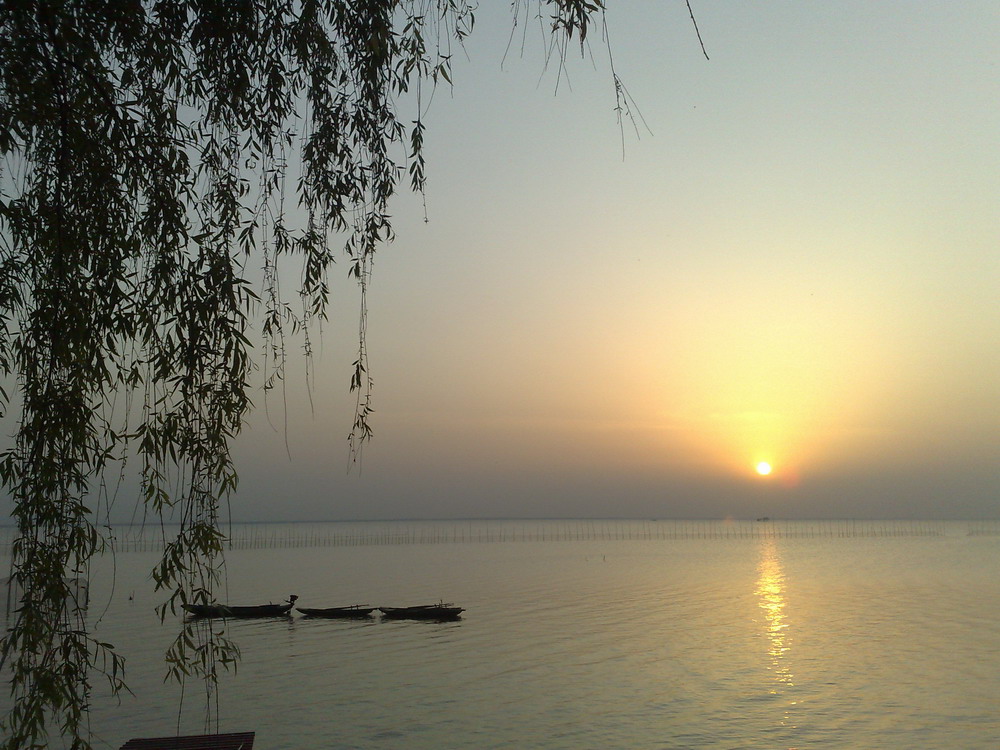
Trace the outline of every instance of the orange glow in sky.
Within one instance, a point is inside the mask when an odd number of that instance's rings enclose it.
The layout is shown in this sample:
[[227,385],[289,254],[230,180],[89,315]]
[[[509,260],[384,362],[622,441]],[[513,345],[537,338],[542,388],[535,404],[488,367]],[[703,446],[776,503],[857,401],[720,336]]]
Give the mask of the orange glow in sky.
[[[376,437],[365,453],[363,472],[346,471],[341,441],[352,425],[356,397],[346,387],[357,342],[355,282],[343,274],[314,376],[288,375],[288,427],[277,431],[262,408],[239,437],[240,515],[248,520],[449,517],[827,517],[940,517],[944,495],[954,517],[995,518],[1000,388],[1000,319],[996,310],[999,150],[995,143],[995,58],[998,17],[994,3],[931,4],[919,14],[900,15],[891,5],[847,0],[852,11],[826,15],[810,4],[735,5],[714,24],[712,63],[685,52],[693,42],[688,24],[665,24],[658,3],[632,3],[617,16],[615,59],[657,137],[630,142],[625,162],[613,117],[604,117],[608,76],[578,74],[572,97],[537,83],[545,45],[513,67],[499,69],[510,35],[509,7],[484,2],[476,21],[477,57],[451,95],[436,100],[426,148],[435,155],[430,211],[421,195],[401,194],[392,211],[399,239],[376,270],[367,322],[376,390]],[[298,288],[298,272],[290,268],[284,289]],[[292,489],[295,507],[272,502]]]

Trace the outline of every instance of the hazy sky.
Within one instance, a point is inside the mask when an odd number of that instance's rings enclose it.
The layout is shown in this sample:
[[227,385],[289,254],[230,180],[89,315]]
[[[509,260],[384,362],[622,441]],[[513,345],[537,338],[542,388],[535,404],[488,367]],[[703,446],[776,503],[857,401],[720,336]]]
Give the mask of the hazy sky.
[[[692,2],[711,60],[703,58],[683,0],[611,2],[608,19],[614,63],[652,132],[626,133],[624,161],[606,50],[595,31],[591,60],[572,59],[557,94],[555,69],[544,74],[538,29],[503,58],[510,30],[509,3],[482,2],[466,59],[456,54],[453,91],[438,90],[427,119],[429,176],[426,225],[420,200],[407,196],[394,207],[397,241],[379,254],[371,289],[368,342],[375,383],[375,438],[350,471],[346,443],[354,403],[348,392],[359,299],[343,264],[335,270],[337,302],[315,362],[314,410],[308,407],[301,362],[289,370],[286,434],[281,396],[269,397],[270,423],[260,410],[236,448],[242,480],[232,511],[235,520],[431,517],[856,517],[979,518],[1000,516],[1000,69],[1000,6],[995,2]],[[774,465],[768,478],[753,471],[760,460]]]
[[[556,95],[555,70],[544,75],[537,30],[503,59],[510,28],[508,3],[482,3],[466,60],[456,59],[454,92],[438,91],[428,119],[428,225],[416,198],[400,201],[395,212],[398,239],[377,261],[370,299],[369,345],[376,386],[375,438],[358,469],[348,472],[346,441],[352,403],[347,393],[358,297],[344,280],[336,320],[324,333],[312,416],[301,396],[301,371],[289,375],[288,460],[278,400],[270,399],[277,431],[258,417],[239,446],[244,480],[233,513],[238,518],[332,518],[567,516],[692,517],[996,517],[1000,512],[1000,210],[1000,7],[994,2],[693,3],[711,60],[703,59],[684,2],[612,2],[608,19],[615,64],[653,134],[627,135],[623,161],[606,52],[595,34],[592,61],[573,59]],[[753,470],[764,459],[775,468],[766,479]]]

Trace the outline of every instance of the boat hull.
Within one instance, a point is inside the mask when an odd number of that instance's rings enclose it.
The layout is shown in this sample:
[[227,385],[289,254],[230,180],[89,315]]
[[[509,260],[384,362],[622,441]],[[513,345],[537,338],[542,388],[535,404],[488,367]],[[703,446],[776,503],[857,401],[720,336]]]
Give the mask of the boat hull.
[[383,617],[387,619],[413,619],[442,621],[460,619],[464,608],[444,605],[422,605],[409,607],[379,607]]
[[183,609],[193,617],[212,618],[238,618],[271,617],[285,616],[291,611],[292,603],[274,605],[274,604],[250,606],[207,605],[189,604],[182,604]]
[[312,617],[329,618],[359,618],[370,617],[376,608],[372,607],[364,607],[357,605],[348,607],[318,608],[297,608],[296,611],[304,615]]

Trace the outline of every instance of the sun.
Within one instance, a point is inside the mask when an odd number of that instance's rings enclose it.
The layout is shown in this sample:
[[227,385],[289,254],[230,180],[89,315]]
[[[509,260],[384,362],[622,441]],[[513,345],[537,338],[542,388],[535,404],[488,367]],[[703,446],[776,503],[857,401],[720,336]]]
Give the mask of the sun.
[[768,476],[772,471],[772,467],[770,463],[762,461],[757,464],[755,468],[757,473],[762,476]]

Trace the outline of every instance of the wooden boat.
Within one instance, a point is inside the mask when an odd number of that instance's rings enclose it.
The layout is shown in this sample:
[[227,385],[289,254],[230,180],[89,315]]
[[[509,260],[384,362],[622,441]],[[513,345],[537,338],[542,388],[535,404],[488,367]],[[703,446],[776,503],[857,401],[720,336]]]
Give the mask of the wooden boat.
[[441,603],[437,604],[409,606],[410,607],[378,607],[384,618],[391,619],[400,619],[445,620],[452,620],[459,619],[464,609],[449,603]]
[[194,617],[217,618],[241,618],[285,616],[289,613],[298,597],[292,594],[287,602],[279,604],[270,603],[265,605],[242,606],[213,604],[182,604],[182,608]]
[[364,605],[350,605],[352,606],[325,608],[296,608],[296,611],[307,616],[325,618],[359,618],[371,616],[375,609],[374,607],[368,607]]

